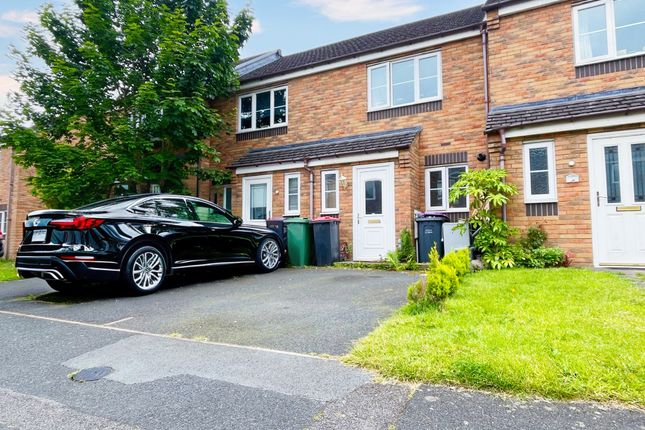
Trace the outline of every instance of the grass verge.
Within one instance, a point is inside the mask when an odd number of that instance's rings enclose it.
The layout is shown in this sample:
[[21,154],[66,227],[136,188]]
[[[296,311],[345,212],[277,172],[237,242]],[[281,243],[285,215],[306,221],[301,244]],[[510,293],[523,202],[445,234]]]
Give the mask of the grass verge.
[[0,282],[14,280],[19,279],[16,272],[15,265],[14,261],[10,260],[0,259]]
[[455,295],[447,300],[442,308],[421,309],[412,305],[406,306],[360,342],[344,361],[376,370],[384,376],[413,381],[457,385],[524,395],[536,395],[558,399],[580,399],[600,401],[618,401],[642,407],[645,403],[645,292],[630,281],[615,274],[579,269],[550,269],[538,270],[519,269],[500,271],[486,271],[469,275]]

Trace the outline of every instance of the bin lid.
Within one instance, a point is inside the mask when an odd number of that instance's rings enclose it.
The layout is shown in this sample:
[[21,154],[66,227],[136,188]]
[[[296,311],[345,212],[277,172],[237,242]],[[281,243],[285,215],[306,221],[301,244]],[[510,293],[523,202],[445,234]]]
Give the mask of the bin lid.
[[330,216],[320,216],[322,217],[315,218],[315,219],[310,222],[313,223],[322,223],[335,222],[340,223],[340,219],[336,217]]
[[283,221],[288,224],[294,223],[304,223],[302,224],[308,223],[310,222],[308,218],[287,218]]
[[419,221],[449,221],[449,217],[442,213],[438,212],[425,212],[417,216],[416,220]]

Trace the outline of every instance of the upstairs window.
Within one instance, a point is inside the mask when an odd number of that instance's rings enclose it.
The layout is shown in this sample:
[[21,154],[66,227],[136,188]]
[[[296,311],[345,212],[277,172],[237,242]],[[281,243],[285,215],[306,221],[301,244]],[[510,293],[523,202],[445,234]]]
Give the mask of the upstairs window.
[[429,101],[440,100],[442,96],[441,81],[441,58],[439,52],[375,65],[368,68],[368,104],[369,110],[375,110],[408,105]]
[[645,53],[645,0],[601,0],[577,6],[573,9],[574,17],[574,28],[576,52],[576,63],[583,64],[641,54]]
[[238,108],[239,116],[238,127],[240,132],[252,131],[266,128],[277,127],[287,125],[287,87],[282,87],[244,95],[239,97],[239,103]]

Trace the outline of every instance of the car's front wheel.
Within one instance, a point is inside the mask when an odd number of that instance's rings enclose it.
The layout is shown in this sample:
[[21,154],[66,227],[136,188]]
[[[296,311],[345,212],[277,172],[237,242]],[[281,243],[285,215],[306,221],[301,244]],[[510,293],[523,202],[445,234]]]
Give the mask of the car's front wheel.
[[257,250],[256,263],[261,271],[268,272],[275,270],[279,267],[282,256],[278,242],[274,239],[269,237],[262,240]]
[[124,281],[129,290],[134,293],[140,295],[153,293],[162,286],[166,277],[166,261],[163,253],[157,247],[148,245],[137,248],[127,259],[123,274]]

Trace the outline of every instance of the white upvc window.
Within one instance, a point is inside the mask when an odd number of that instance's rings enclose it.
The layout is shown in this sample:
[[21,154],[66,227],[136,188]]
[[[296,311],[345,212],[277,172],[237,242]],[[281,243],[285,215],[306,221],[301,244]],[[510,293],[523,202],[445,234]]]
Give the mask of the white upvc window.
[[231,185],[224,185],[222,189],[222,207],[230,212],[232,211],[232,189]]
[[449,193],[454,184],[459,178],[460,175],[468,170],[467,165],[454,165],[450,166],[439,166],[426,169],[425,182],[425,189],[426,209],[430,211],[434,210],[438,210],[450,212],[464,212],[468,211],[468,197],[463,197],[454,202],[449,202]]
[[524,199],[525,203],[540,203],[557,202],[554,140],[546,140],[544,141],[528,142],[524,143],[523,148],[524,186]]
[[292,173],[288,174],[285,174],[285,191],[284,214],[288,216],[296,216],[300,215],[300,173]]
[[583,4],[573,8],[573,15],[576,61],[578,65],[637,55],[645,53],[645,0],[601,0]]
[[7,212],[5,211],[0,211],[0,232],[3,236],[7,234]]
[[368,111],[410,105],[429,101],[442,100],[441,52],[435,52],[422,55],[379,64],[368,67]]
[[288,87],[279,87],[242,95],[238,99],[238,132],[246,132],[268,128],[287,126],[288,118]]
[[335,214],[339,213],[339,173],[336,169],[332,171],[323,171],[321,174],[321,183],[322,213],[331,214]]

